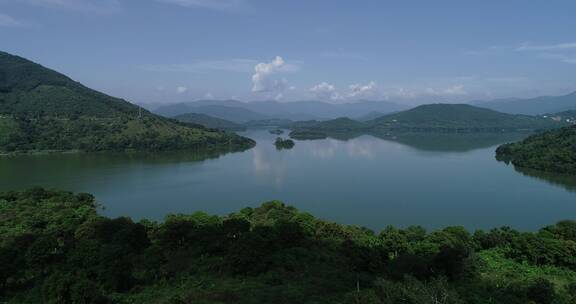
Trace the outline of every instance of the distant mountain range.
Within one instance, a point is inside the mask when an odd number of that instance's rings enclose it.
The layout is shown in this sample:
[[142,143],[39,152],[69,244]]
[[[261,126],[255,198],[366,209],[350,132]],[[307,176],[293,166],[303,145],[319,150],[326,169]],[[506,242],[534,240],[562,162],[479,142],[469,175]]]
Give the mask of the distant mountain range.
[[167,117],[172,117],[180,115],[192,113],[208,115],[212,117],[226,120],[237,123],[245,123],[249,121],[270,119],[270,117],[264,114],[255,112],[251,110],[237,106],[233,106],[216,104],[208,104],[204,105],[196,104],[193,105],[189,104],[175,104],[159,108],[155,112],[160,115]]
[[153,114],[124,100],[112,97],[88,88],[64,75],[23,58],[0,51],[0,153],[79,150],[84,151],[116,151],[135,150],[140,151],[183,150],[203,148],[229,150],[253,147],[254,141],[236,135],[214,130],[209,130],[202,126],[180,122]]
[[555,128],[568,125],[564,122],[548,118],[516,114],[508,114],[464,104],[431,104],[419,106],[409,110],[387,115],[364,122],[357,121],[347,118],[341,118],[304,125],[295,124],[296,134],[300,134],[304,131],[316,132],[364,132],[368,133],[381,132],[429,132],[442,133],[503,132],[530,131]]
[[576,92],[574,92],[569,94],[561,96],[546,96],[524,99],[513,98],[509,99],[502,99],[487,101],[473,101],[471,104],[505,113],[520,114],[534,115],[560,112],[568,110],[576,110]]
[[[204,114],[242,124],[254,121],[269,121],[278,120],[307,121],[314,120],[321,121],[344,117],[348,117],[363,122],[369,121],[390,114],[409,109],[409,106],[388,101],[369,101],[365,100],[349,103],[335,104],[318,101],[304,101],[284,102],[270,101],[244,102],[236,100],[201,100],[190,102],[164,105],[152,110],[156,113],[168,117],[190,113]],[[514,98],[483,101],[472,101],[468,104],[510,114],[541,115],[548,113],[555,113],[570,110],[576,110],[576,92],[561,96],[546,96],[524,99]]]
[[360,101],[352,103],[334,104],[318,101],[306,101],[284,102],[271,101],[243,102],[235,100],[201,100],[187,103],[180,103],[161,106],[155,109],[154,112],[167,117],[171,117],[182,114],[191,113],[207,114],[211,116],[228,120],[238,123],[245,123],[249,121],[256,120],[286,119],[294,121],[311,120],[326,120],[344,116],[358,118],[371,114],[378,113],[382,115],[406,109],[409,107],[390,102],[382,101]]

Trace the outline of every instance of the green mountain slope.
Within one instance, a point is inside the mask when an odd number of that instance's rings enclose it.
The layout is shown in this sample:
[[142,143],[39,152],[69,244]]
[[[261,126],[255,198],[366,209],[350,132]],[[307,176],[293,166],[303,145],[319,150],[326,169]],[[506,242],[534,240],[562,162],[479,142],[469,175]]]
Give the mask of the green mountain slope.
[[419,106],[410,110],[388,115],[366,122],[372,129],[420,131],[443,131],[452,132],[456,131],[469,132],[482,132],[523,131],[545,129],[563,126],[563,123],[540,117],[536,117],[525,115],[516,115],[508,114],[464,104],[431,104]]
[[234,122],[219,118],[210,116],[205,114],[193,113],[188,113],[175,116],[173,118],[179,121],[187,123],[191,123],[201,125],[208,128],[236,131],[241,131],[247,129],[242,125]]
[[305,124],[294,123],[291,127],[297,132],[320,132],[325,134],[349,132],[360,133],[367,133],[381,135],[404,133],[486,133],[521,132],[550,129],[562,127],[569,124],[564,121],[560,121],[547,117],[540,117],[508,114],[464,104],[430,104],[419,106],[409,110],[383,116],[364,122],[357,121],[347,118],[341,118],[320,122],[309,122]]
[[509,162],[519,167],[535,169],[545,171],[572,174],[576,174],[576,126],[572,126],[565,128],[554,130],[532,136],[520,142],[503,145],[497,149],[497,159],[501,161]]
[[20,57],[0,52],[0,152],[24,152],[53,150],[60,151],[69,150],[98,151],[113,150],[118,151],[131,150],[151,151],[192,149],[201,148],[226,149],[247,148],[255,144],[251,140],[234,135],[207,129],[198,125],[187,124],[155,115],[124,100],[112,97],[88,88],[59,73]]

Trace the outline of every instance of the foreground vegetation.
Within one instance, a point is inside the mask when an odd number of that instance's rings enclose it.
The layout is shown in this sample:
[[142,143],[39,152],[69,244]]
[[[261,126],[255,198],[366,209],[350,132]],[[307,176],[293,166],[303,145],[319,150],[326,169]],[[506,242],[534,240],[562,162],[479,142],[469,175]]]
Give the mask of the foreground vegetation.
[[81,150],[79,151],[116,151],[135,150],[139,151],[186,150],[202,148],[217,149],[239,149],[253,147],[254,141],[236,135],[209,129],[199,125],[184,123],[158,116],[124,100],[112,97],[88,88],[59,73],[27,60],[23,58],[0,52],[0,154],[24,152]]
[[532,136],[520,142],[503,145],[497,148],[496,155],[497,159],[501,161],[509,162],[518,167],[535,169],[550,172],[569,174],[576,174],[576,126],[572,126],[556,130],[549,131],[544,133]]
[[341,225],[321,220],[278,202],[268,202],[257,208],[246,208],[223,218],[202,213],[169,216],[161,223],[144,220],[137,223],[128,218],[109,219],[98,215],[94,196],[35,188],[27,191],[0,193],[0,302],[19,303],[324,303],[576,303],[576,222],[565,221],[533,233],[523,233],[507,228],[469,233],[461,227],[451,227],[429,233],[420,227],[401,229],[389,227],[378,233],[359,227]]

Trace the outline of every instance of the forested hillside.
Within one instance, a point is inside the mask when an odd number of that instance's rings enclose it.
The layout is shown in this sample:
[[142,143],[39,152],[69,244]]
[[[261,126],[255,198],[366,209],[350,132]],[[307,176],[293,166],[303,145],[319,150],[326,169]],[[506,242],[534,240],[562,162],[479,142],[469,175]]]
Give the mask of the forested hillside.
[[247,128],[242,125],[234,122],[219,118],[210,116],[205,114],[192,113],[188,113],[175,116],[174,119],[182,122],[195,124],[197,125],[201,125],[207,128],[211,128],[223,130],[236,131],[242,131]]
[[535,135],[519,142],[502,145],[496,151],[498,160],[510,162],[516,166],[551,172],[570,174],[576,174],[576,126],[572,126]]
[[437,131],[486,132],[505,132],[535,130],[547,129],[564,126],[563,123],[540,117],[524,115],[515,115],[502,113],[487,109],[464,104],[430,104],[416,107],[410,110],[383,116],[367,122],[372,128],[383,130]]
[[207,148],[235,149],[251,147],[254,143],[250,140],[234,135],[207,129],[201,126],[182,123],[155,115],[122,99],[114,98],[88,88],[59,73],[20,57],[0,52],[0,153],[79,150],[86,151],[113,151],[136,150],[150,151]]

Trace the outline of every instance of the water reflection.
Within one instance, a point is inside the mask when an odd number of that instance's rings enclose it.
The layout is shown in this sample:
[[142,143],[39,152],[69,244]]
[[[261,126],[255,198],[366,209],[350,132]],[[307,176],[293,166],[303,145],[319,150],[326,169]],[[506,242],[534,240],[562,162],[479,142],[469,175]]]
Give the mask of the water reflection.
[[503,143],[517,141],[522,139],[530,135],[529,133],[443,133],[445,134],[437,133],[375,133],[374,136],[382,139],[394,141],[421,151],[446,152],[466,152],[495,146]]
[[333,139],[329,138],[321,141],[316,140],[310,141],[307,144],[310,150],[310,154],[314,157],[319,159],[328,160],[333,158],[341,147],[347,145],[347,143],[343,143]]
[[283,184],[286,171],[286,162],[283,157],[284,153],[289,152],[289,150],[278,150],[276,149],[272,150],[261,145],[257,145],[252,152],[252,161],[255,174],[263,178],[271,178],[274,182],[276,188],[280,188]]
[[[400,132],[396,133],[384,132],[375,132],[367,134],[366,133],[327,133],[328,139],[333,139],[355,143],[357,139],[371,136],[388,141],[394,141],[418,150],[424,151],[443,152],[466,152],[478,149],[482,149],[508,142],[518,141],[532,135],[531,133],[431,133],[412,133]],[[319,141],[324,143],[324,140],[313,140]]]
[[[101,172],[112,172],[117,170],[141,167],[171,165],[182,163],[200,163],[207,160],[216,159],[226,154],[234,152],[231,150],[192,150],[186,151],[155,153],[140,152],[126,153],[81,153],[34,155],[17,155],[0,157],[0,189],[16,189],[23,188],[19,185],[49,185],[60,186],[59,180],[78,185],[82,184],[82,178],[86,173]],[[112,174],[107,178],[115,178]]]
[[541,180],[553,185],[562,187],[567,190],[572,192],[576,192],[576,176],[572,175],[559,174],[531,169],[514,166],[514,170],[522,174],[522,175],[532,177],[536,179]]

